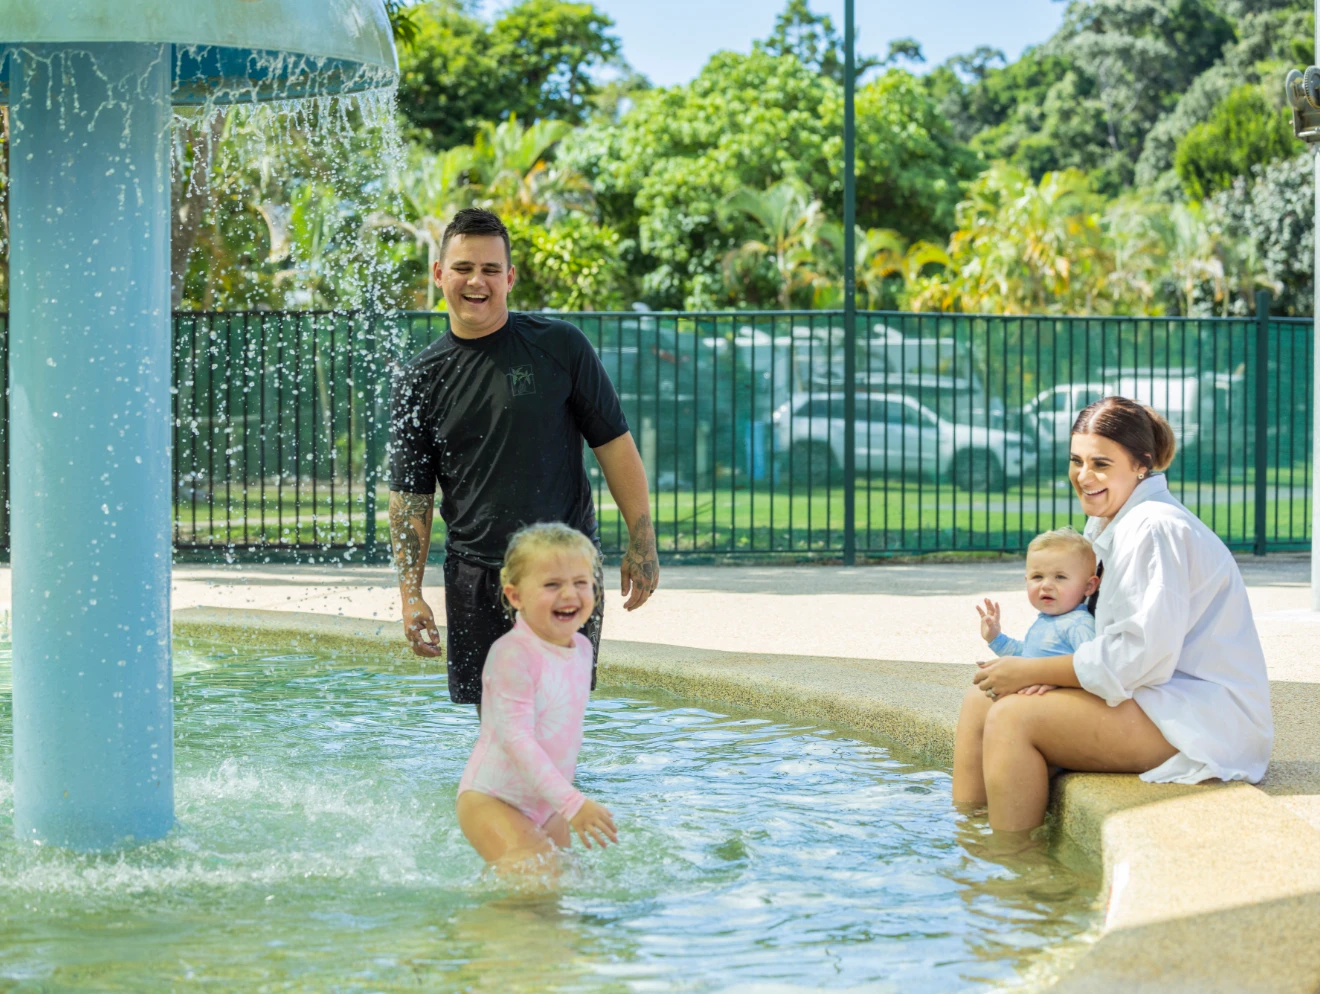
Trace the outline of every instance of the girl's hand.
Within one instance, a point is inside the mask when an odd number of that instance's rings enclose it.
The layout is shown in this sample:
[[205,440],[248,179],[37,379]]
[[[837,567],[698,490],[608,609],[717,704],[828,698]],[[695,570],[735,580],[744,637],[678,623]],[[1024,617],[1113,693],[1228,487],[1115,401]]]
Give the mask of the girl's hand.
[[977,663],[979,669],[973,678],[973,683],[993,700],[1013,694],[1029,686],[1036,686],[1028,676],[1024,674],[1022,665],[1024,660],[1018,657],[1003,657],[993,661]]
[[984,611],[980,605],[976,605],[976,609],[981,619],[981,636],[987,643],[991,642],[1001,634],[1000,615],[1000,606],[986,597],[985,602],[985,607]]
[[610,810],[588,798],[570,822],[571,829],[576,832],[586,848],[591,849],[593,839],[603,849],[607,847],[606,839],[615,844],[618,843],[617,831]]
[[1020,695],[1039,695],[1059,688],[1057,686],[1048,684],[1035,684],[1021,689],[1016,692]]

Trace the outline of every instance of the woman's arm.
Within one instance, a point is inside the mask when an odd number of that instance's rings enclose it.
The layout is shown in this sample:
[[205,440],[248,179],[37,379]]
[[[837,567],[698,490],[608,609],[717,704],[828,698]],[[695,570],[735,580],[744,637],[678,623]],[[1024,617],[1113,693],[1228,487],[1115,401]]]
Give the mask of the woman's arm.
[[976,685],[987,693],[992,691],[995,698],[1015,693],[1025,687],[1040,685],[1076,688],[1080,686],[1073,664],[1073,655],[1035,658],[1005,657],[986,663],[978,664],[980,668],[973,678]]
[[1171,679],[1178,666],[1191,622],[1190,560],[1194,541],[1190,528],[1179,521],[1146,521],[1134,524],[1133,532],[1120,538],[1122,554],[1107,571],[1105,582],[1112,609],[1105,612],[1112,621],[1097,629],[1096,637],[1077,647],[1072,658],[1079,686],[1115,706],[1132,697],[1137,688],[1161,684]]
[[998,697],[1035,684],[1082,688],[1115,706],[1132,697],[1135,689],[1168,681],[1177,668],[1189,624],[1190,587],[1186,561],[1189,536],[1166,522],[1146,522],[1125,543],[1122,569],[1110,568],[1105,580],[1110,597],[1116,599],[1114,620],[1069,655],[1036,659],[1003,659],[984,665],[974,677],[975,683]]

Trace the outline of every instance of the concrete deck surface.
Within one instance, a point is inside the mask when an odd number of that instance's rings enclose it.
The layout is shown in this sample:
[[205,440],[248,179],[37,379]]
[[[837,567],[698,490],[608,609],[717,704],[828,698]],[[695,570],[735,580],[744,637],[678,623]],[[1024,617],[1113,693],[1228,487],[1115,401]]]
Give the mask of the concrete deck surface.
[[[661,588],[643,609],[625,614],[616,586],[609,592],[604,637],[618,640],[731,651],[964,664],[988,657],[973,605],[987,595],[1002,603],[1005,631],[1022,635],[1035,616],[1024,595],[1021,561],[1000,562],[875,566],[848,568],[802,565],[775,567],[673,566],[662,569]],[[344,566],[176,566],[174,576],[174,609],[200,606],[306,612],[397,622],[402,614],[392,569],[385,567]],[[1240,559],[1273,679],[1320,684],[1320,615],[1309,611],[1309,558],[1296,556]],[[444,619],[440,566],[429,566],[427,596],[439,619]],[[0,607],[8,607],[11,575],[0,568]],[[607,569],[607,584],[617,583],[617,574]]]

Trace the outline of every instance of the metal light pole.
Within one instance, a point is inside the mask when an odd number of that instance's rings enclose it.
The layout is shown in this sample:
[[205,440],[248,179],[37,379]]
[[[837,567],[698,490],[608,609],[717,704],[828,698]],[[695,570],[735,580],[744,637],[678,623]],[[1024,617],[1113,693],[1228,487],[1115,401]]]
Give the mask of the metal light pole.
[[855,43],[854,0],[845,0],[844,135],[844,209],[843,214],[844,236],[844,456],[844,565],[853,566],[856,560],[856,464],[856,327],[855,222]]
[[[1320,399],[1320,335],[1316,331],[1320,316],[1320,227],[1317,234],[1313,264],[1315,295],[1313,299],[1313,379],[1312,402],[1314,450],[1312,456],[1313,492],[1312,496],[1311,597],[1313,610],[1320,611],[1320,472]],[[1304,71],[1290,70],[1285,81],[1285,94],[1292,111],[1294,130],[1297,137],[1311,145],[1320,144],[1320,69],[1313,64]],[[1320,225],[1320,155],[1314,161],[1314,183],[1316,222]],[[1320,62],[1320,0],[1316,0],[1315,11],[1317,16],[1315,43],[1317,62]]]

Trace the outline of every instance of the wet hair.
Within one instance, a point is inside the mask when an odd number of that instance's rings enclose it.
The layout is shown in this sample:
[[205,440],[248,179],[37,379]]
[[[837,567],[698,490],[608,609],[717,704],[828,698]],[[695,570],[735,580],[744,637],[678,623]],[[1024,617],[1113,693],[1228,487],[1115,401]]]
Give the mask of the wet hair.
[[[589,564],[594,577],[600,565],[600,555],[594,543],[583,533],[565,524],[555,522],[534,524],[520,529],[510,537],[500,575],[500,586],[517,586],[522,580],[531,564],[540,556],[553,552],[565,552],[581,555]],[[506,610],[512,612],[512,608],[505,599]],[[597,589],[595,597],[601,596]]]
[[1053,549],[1063,550],[1077,555],[1086,566],[1088,578],[1096,573],[1096,556],[1091,542],[1075,529],[1066,526],[1036,536],[1027,547],[1027,554]]
[[508,229],[498,215],[491,211],[480,208],[465,208],[457,212],[446,227],[443,234],[440,249],[440,258],[444,259],[449,244],[452,238],[459,235],[498,236],[502,238],[506,249],[506,263],[511,266],[511,241]]
[[1173,431],[1167,420],[1152,408],[1120,396],[1111,396],[1093,403],[1080,412],[1073,425],[1071,434],[1095,434],[1115,442],[1126,450],[1134,461],[1151,472],[1163,472],[1172,462],[1177,448]]

